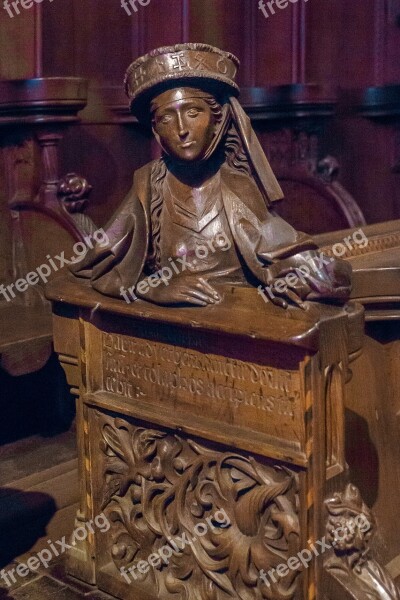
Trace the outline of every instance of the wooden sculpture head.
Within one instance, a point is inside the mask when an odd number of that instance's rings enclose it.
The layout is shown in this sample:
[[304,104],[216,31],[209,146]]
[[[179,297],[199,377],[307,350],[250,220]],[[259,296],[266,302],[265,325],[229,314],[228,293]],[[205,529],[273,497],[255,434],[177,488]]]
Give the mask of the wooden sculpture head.
[[151,106],[152,129],[157,140],[166,154],[179,162],[189,163],[204,159],[216,133],[216,125],[221,122],[222,114],[221,107],[215,98],[201,90],[189,87],[183,87],[166,91],[153,99]]

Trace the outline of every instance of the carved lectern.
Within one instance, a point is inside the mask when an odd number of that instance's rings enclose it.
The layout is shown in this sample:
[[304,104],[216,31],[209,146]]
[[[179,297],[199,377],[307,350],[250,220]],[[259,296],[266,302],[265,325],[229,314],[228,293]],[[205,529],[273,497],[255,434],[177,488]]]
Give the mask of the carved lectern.
[[[328,552],[311,561],[308,570],[300,566],[266,585],[259,576],[287,561],[326,536],[325,498],[331,491],[343,491],[345,480],[343,429],[343,388],[350,360],[361,350],[363,329],[362,308],[339,309],[315,306],[309,315],[295,309],[288,313],[264,302],[254,289],[226,289],[224,304],[205,309],[156,307],[140,301],[131,306],[117,300],[105,299],[86,285],[67,280],[54,281],[47,290],[54,307],[55,348],[78,399],[78,422],[82,493],[79,520],[86,522],[104,511],[112,524],[108,534],[98,532],[73,550],[69,558],[69,572],[118,597],[125,598],[256,598],[322,598],[323,568]],[[219,531],[211,530],[163,564],[127,582],[120,570],[147,559],[165,544],[185,533],[193,540],[195,527],[223,508],[231,525]]]

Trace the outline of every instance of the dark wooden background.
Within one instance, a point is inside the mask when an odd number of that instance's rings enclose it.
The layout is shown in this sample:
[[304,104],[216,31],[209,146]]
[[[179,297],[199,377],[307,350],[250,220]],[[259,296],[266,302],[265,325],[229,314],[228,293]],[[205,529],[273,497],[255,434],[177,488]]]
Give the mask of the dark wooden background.
[[[8,79],[41,76],[82,76],[90,79],[90,102],[82,114],[84,124],[72,127],[63,142],[61,172],[75,170],[88,178],[94,187],[88,213],[101,225],[109,217],[129,187],[134,169],[148,161],[152,154],[151,140],[148,134],[132,123],[121,124],[114,113],[104,109],[103,96],[115,98],[119,92],[126,67],[137,56],[157,46],[188,41],[208,42],[233,52],[241,59],[240,84],[246,87],[307,83],[340,87],[339,103],[322,136],[320,153],[335,155],[341,166],[340,181],[355,198],[369,223],[399,218],[400,132],[398,128],[400,109],[396,88],[386,86],[400,82],[400,0],[300,0],[266,19],[258,8],[258,0],[151,0],[149,5],[128,16],[117,0],[44,0],[40,4],[11,19],[4,10],[0,16],[0,78]],[[370,86],[377,86],[378,107],[361,101]],[[261,119],[256,125],[262,139],[263,124]],[[321,214],[321,231],[325,228]]]

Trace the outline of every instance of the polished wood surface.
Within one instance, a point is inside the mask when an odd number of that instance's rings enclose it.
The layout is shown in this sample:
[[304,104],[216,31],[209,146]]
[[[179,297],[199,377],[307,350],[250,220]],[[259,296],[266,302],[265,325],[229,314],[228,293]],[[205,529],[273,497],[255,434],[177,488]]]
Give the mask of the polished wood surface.
[[[65,298],[65,291],[68,290],[68,302],[73,302],[80,306],[101,311],[105,310],[128,317],[143,319],[156,325],[162,322],[177,326],[184,321],[191,321],[193,329],[206,330],[227,333],[231,330],[230,314],[234,311],[240,315],[234,328],[237,333],[250,340],[269,340],[277,343],[283,339],[295,346],[312,351],[318,349],[320,332],[317,325],[322,315],[336,315],[337,307],[322,306],[315,303],[310,305],[307,311],[290,310],[286,313],[271,303],[267,304],[255,290],[250,287],[221,286],[225,293],[223,303],[207,307],[207,311],[195,311],[190,307],[182,307],[178,310],[166,311],[165,307],[139,300],[129,305],[120,299],[108,298],[99,294],[86,282],[69,275],[65,278],[57,278],[46,286],[46,296],[62,305]],[[253,311],[250,307],[252,301],[257,309],[257,323],[250,318]],[[348,318],[360,319],[360,313],[349,311]],[[360,342],[355,340],[351,352],[356,352]],[[260,310],[267,306],[268,310]]]

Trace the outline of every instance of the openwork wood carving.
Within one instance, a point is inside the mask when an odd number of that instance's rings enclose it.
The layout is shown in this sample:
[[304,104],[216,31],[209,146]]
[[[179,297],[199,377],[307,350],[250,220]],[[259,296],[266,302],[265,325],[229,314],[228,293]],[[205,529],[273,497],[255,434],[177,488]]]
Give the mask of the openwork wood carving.
[[[156,597],[164,597],[163,593],[168,592],[186,600],[223,600],[228,598],[281,600],[294,598],[299,572],[293,572],[269,587],[260,580],[258,571],[275,567],[299,551],[298,484],[296,473],[284,467],[263,465],[252,458],[233,453],[211,450],[191,440],[159,430],[133,427],[125,419],[108,417],[97,411],[97,418],[101,420],[102,439],[100,443],[103,459],[103,475],[102,506],[113,523],[111,556],[117,568],[128,568],[156,552],[166,544],[176,548],[167,564],[162,563],[145,574],[137,573],[136,585],[150,581]],[[199,523],[209,524],[206,534],[199,536],[192,535]],[[219,510],[227,516],[222,526],[213,518]],[[183,539],[191,541],[181,551],[177,540]]]

